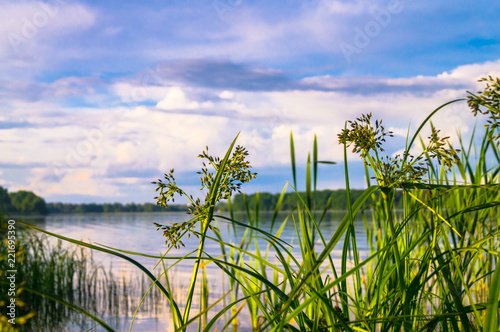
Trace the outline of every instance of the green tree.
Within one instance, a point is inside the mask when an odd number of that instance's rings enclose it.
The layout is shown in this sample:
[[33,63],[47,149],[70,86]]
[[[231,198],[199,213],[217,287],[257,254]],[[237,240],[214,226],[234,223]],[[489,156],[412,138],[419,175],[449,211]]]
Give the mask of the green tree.
[[11,207],[11,202],[7,189],[4,188],[0,186],[0,212],[7,212]]
[[11,202],[11,212],[34,214],[39,214],[44,215],[48,214],[48,210],[44,199],[29,191],[22,190],[8,194]]

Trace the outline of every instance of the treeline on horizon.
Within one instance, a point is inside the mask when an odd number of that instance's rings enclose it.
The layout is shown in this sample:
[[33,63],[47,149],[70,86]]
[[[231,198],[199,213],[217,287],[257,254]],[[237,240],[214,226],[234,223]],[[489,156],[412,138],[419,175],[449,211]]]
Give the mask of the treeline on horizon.
[[145,203],[141,204],[135,203],[129,203],[125,204],[119,203],[82,203],[78,204],[72,203],[46,203],[50,213],[110,213],[133,212],[151,212],[178,211],[185,212],[189,211],[186,205],[169,205],[167,211],[164,207],[151,203]]
[[[30,191],[21,190],[16,192],[9,192],[0,185],[0,211],[6,213],[46,215],[50,213],[111,213],[134,212],[188,212],[188,206],[184,204],[173,204],[168,206],[168,208],[151,203],[129,203],[125,204],[119,203],[62,203],[58,202],[54,203],[46,203],[44,199]],[[331,198],[329,210],[347,210],[347,198],[345,189],[339,189],[337,190],[324,190],[315,192],[315,201],[318,207],[322,207],[326,206],[329,199]],[[257,194],[253,194],[238,194],[232,197],[231,203],[233,211],[245,211],[245,198],[251,210],[255,205]],[[273,211],[278,201],[280,194],[263,193],[259,193],[259,210],[264,211]],[[292,210],[297,206],[298,200],[297,194],[293,192],[285,193],[281,210],[286,211]],[[365,191],[360,189],[351,189],[351,202],[353,202]],[[222,202],[217,205],[217,210],[222,211],[228,211],[228,206],[227,202]],[[395,198],[395,206],[400,208],[402,195],[398,191]],[[306,194],[303,192],[298,193],[305,202]]]
[[[344,189],[340,189],[336,190],[329,190],[315,191],[314,195],[316,206],[323,208],[327,205],[329,199],[331,198],[329,209],[332,210],[340,210],[344,211],[348,209],[346,190]],[[231,203],[233,211],[245,211],[245,198],[251,210],[255,205],[257,194],[237,194],[231,198]],[[274,211],[275,208],[281,194],[258,193],[259,199],[259,210],[264,211]],[[281,211],[289,211],[297,207],[298,199],[296,192],[290,192],[284,194]],[[357,200],[365,190],[363,189],[350,189],[351,200],[351,204]],[[396,208],[400,208],[402,205],[402,193],[398,191],[396,194],[394,203]],[[218,203],[217,209],[223,211],[228,211],[228,203]],[[302,200],[306,201],[306,192],[300,192],[299,194]]]
[[[41,197],[30,191],[22,190],[15,192],[10,192],[5,188],[0,185],[0,212],[10,214],[33,215],[46,215],[50,213],[107,213],[130,212],[160,212],[165,211],[164,207],[155,205],[154,203],[146,203],[142,204],[132,203],[125,204],[117,203],[105,203],[101,204],[95,203],[83,203],[79,204],[71,203],[48,203]],[[168,211],[188,211],[187,205],[173,205],[168,207]]]

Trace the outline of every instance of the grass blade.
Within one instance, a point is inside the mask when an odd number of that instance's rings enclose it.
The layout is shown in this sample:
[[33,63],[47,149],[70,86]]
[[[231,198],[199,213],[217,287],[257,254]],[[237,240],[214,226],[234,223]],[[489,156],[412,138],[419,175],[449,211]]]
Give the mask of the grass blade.
[[290,146],[291,162],[292,172],[294,187],[297,188],[296,166],[295,151],[293,136],[293,134],[291,131],[290,134]]
[[490,285],[490,289],[488,301],[486,307],[486,314],[484,322],[484,331],[498,331],[498,319],[499,321],[498,313],[498,309],[500,294],[500,265],[497,260],[497,265]]

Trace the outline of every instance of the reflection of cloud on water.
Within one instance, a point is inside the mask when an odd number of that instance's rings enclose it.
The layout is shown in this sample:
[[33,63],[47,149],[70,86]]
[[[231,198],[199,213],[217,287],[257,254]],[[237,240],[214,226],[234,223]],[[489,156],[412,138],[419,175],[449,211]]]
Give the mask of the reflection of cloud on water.
[[[171,213],[138,213],[50,215],[45,218],[45,224],[39,226],[51,231],[69,237],[86,241],[90,240],[94,244],[100,243],[115,248],[158,256],[167,250],[161,232],[157,232],[153,222],[166,224],[185,220],[190,217],[184,213],[169,212]],[[150,280],[134,265],[118,257],[86,249],[84,250],[103,266],[105,271],[111,271],[118,285],[127,284],[128,310],[129,319],[151,284]],[[184,260],[174,266],[179,258],[197,249],[198,239],[193,237],[185,241],[186,247],[170,251],[165,262],[174,298],[183,309],[191,278],[192,271],[195,260]],[[156,287],[150,292],[141,306],[137,320],[134,324],[134,330],[143,331],[172,331],[171,318],[168,301]],[[227,291],[230,283],[228,277],[212,262],[206,265],[210,305],[220,299]],[[327,239],[334,233],[345,213],[341,212],[328,213],[321,226],[323,234]],[[290,220],[279,238],[288,243],[293,243],[291,251],[296,258],[300,260],[300,251],[297,240],[295,228]],[[128,255],[149,269],[156,277],[164,271],[161,264],[153,270],[159,259]],[[224,238],[231,238],[230,242],[239,245],[245,229],[237,227],[236,233],[228,237],[227,224],[219,220],[219,228]],[[342,249],[342,238],[332,252],[332,258],[338,273],[340,273]],[[366,258],[368,247],[365,234],[357,232],[358,247],[361,259]],[[250,328],[249,311],[245,308],[239,315],[239,332]],[[198,314],[199,294],[202,275],[200,271],[197,288],[194,294],[192,311],[193,315]],[[220,245],[207,239],[206,250],[214,257],[220,257]],[[269,230],[271,214],[262,213],[259,225],[262,229]],[[282,268],[277,259],[274,250],[269,250],[267,258],[268,262]],[[123,311],[119,319],[120,326],[127,326],[130,322]],[[209,317],[225,306],[222,301],[213,308]],[[261,253],[266,249],[267,242],[258,238]],[[323,265],[325,275],[333,275],[325,261]],[[243,222],[247,221],[245,215],[236,213],[235,218]],[[354,222],[360,230],[364,230],[363,221],[360,219]],[[287,217],[287,213],[278,214],[278,223]],[[272,267],[267,267],[267,276],[273,276]],[[320,251],[322,247],[318,241],[315,250]],[[100,271],[99,278],[105,278],[104,272]],[[354,265],[349,261],[347,265],[348,270]],[[225,300],[226,306],[230,300],[229,295]],[[249,258],[245,257],[245,264],[249,264]],[[249,248],[249,252],[256,254],[254,249]],[[299,267],[292,266],[297,272]],[[159,280],[164,284],[164,277]]]

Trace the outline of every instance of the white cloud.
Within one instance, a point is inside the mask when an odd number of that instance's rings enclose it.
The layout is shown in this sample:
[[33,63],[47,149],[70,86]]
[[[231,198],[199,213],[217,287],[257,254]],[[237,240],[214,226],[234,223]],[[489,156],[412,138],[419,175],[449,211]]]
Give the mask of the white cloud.
[[[3,162],[14,164],[40,164],[27,169],[24,182],[16,186],[32,189],[49,198],[66,193],[107,197],[128,197],[123,192],[123,186],[148,182],[153,174],[159,175],[173,167],[178,173],[187,172],[196,179],[194,172],[200,168],[200,160],[196,157],[207,144],[214,155],[223,155],[233,138],[241,131],[238,142],[249,149],[251,162],[259,172],[289,165],[289,134],[293,130],[295,141],[297,162],[303,165],[312,146],[314,134],[318,137],[320,159],[340,162],[343,158],[343,148],[337,142],[337,137],[347,120],[356,118],[362,113],[373,112],[373,119],[383,119],[387,128],[393,128],[397,137],[391,139],[395,152],[403,145],[408,125],[412,134],[424,118],[442,103],[465,96],[464,86],[456,86],[456,80],[474,89],[476,79],[494,71],[498,66],[498,62],[459,67],[441,75],[399,79],[385,78],[373,79],[372,83],[393,86],[404,85],[404,92],[393,92],[382,89],[363,94],[359,91],[350,94],[348,88],[362,82],[362,78],[345,78],[341,81],[326,77],[310,78],[320,84],[334,84],[348,89],[341,91],[284,91],[264,92],[240,91],[236,94],[218,89],[187,87],[144,87],[147,97],[143,97],[142,102],[158,101],[158,107],[142,106],[131,108],[65,108],[46,102],[31,103],[17,100],[8,102],[11,111],[2,114],[2,121],[8,122],[21,117],[36,122],[35,126],[0,130],[0,139],[5,147],[2,151]],[[454,137],[457,127],[464,133],[470,132],[475,120],[464,101],[447,107],[434,117],[433,121],[443,134]],[[112,85],[111,91],[123,100],[137,87],[132,84],[121,83]],[[133,194],[150,198],[149,187],[136,186],[142,191]],[[420,87],[429,85],[437,87],[421,94]],[[58,85],[65,89],[68,83],[63,79]],[[349,153],[350,160],[360,160],[357,156]],[[143,170],[149,170],[146,177],[139,176]],[[53,163],[59,164],[54,175]],[[427,130],[422,132],[422,137],[428,137]],[[103,126],[104,120],[109,122],[111,126]],[[52,116],[50,112],[57,112],[59,116]],[[215,100],[209,101],[207,96],[212,96]]]
[[219,95],[220,98],[223,99],[232,99],[234,97],[234,93],[230,91],[226,90],[224,91],[222,91]]
[[179,87],[171,87],[168,92],[165,98],[158,103],[156,107],[167,110],[186,109],[197,109],[201,106],[198,102],[189,100],[183,90]]
[[480,78],[489,76],[500,77],[500,60],[495,61],[489,61],[481,63],[472,64],[464,65],[458,67],[448,72],[445,72],[437,76],[437,79],[442,79],[447,80],[451,82],[461,81],[462,82],[469,83],[472,81],[476,81]]
[[126,103],[132,103],[148,101],[157,101],[162,100],[169,91],[169,87],[159,86],[146,86],[136,85],[129,83],[122,82],[118,83],[114,83],[111,89],[120,99],[122,101]]
[[[86,195],[98,197],[119,197],[120,193],[112,183],[95,178],[96,170],[92,168],[77,168],[66,173],[58,182],[48,182],[46,181],[40,182],[40,178],[47,172],[42,169],[36,169],[32,171],[32,175],[28,177],[28,184],[22,187],[24,190],[31,190],[42,196],[50,200],[51,196],[63,194],[68,195]],[[22,188],[15,188],[12,190],[17,190]]]

